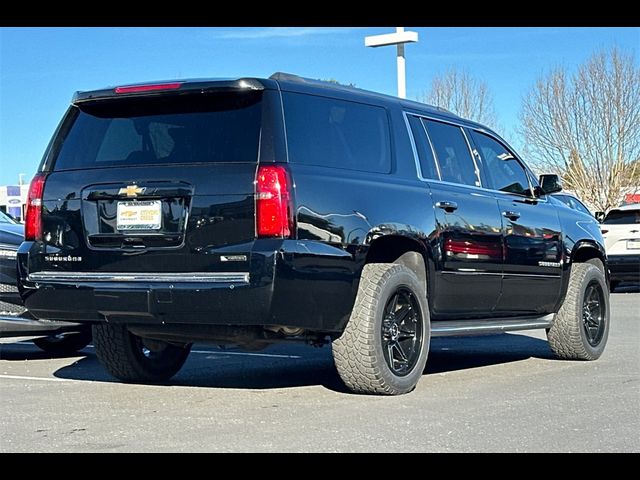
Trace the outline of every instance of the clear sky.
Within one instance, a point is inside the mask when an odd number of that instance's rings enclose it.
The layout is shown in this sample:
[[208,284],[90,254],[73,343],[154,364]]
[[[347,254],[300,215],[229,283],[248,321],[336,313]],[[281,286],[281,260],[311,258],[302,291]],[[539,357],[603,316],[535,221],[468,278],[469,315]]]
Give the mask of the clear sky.
[[[44,150],[74,91],[152,80],[195,77],[269,76],[277,70],[314,78],[331,78],[366,89],[392,94],[396,93],[395,48],[364,48],[363,36],[393,32],[393,27],[341,28],[280,27],[250,28],[0,28],[0,185],[17,184],[19,173],[25,173],[28,182],[36,169]],[[615,45],[640,57],[640,28],[502,28],[406,27],[419,32],[419,43],[407,46],[407,96],[412,99],[427,89],[434,75],[456,66],[487,82],[493,93],[499,121],[504,127],[503,134],[517,149],[523,145],[515,132],[522,97],[541,74],[558,65],[573,69],[595,51]]]

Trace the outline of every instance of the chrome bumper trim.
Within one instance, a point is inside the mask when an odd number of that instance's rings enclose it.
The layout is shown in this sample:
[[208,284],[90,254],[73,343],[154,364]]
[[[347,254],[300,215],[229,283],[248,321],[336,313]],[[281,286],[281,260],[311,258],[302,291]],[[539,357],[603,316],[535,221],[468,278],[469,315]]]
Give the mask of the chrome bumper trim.
[[140,273],[118,272],[70,272],[42,271],[29,274],[28,281],[33,282],[119,282],[176,283],[249,283],[249,272],[196,272],[174,273]]

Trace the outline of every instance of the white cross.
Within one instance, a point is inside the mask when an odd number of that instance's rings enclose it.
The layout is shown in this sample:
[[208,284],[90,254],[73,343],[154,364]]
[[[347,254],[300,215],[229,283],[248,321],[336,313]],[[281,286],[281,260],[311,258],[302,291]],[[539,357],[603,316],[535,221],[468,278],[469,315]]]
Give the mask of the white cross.
[[379,35],[365,37],[365,47],[377,47],[393,45],[397,45],[397,75],[398,97],[402,98],[406,98],[406,81],[405,56],[404,47],[405,43],[413,43],[418,41],[418,33],[411,31],[405,31],[403,27],[396,27],[396,33]]

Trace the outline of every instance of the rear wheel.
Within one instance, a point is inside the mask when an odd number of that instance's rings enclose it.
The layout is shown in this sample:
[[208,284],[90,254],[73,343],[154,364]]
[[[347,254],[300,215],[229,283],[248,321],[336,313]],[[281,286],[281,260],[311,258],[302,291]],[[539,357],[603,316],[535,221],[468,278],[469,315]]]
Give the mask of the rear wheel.
[[342,335],[333,342],[334,361],[339,374],[346,386],[353,392],[362,393],[394,395],[406,393],[413,390],[422,375],[427,360],[430,338],[429,313],[424,286],[413,271],[405,266],[396,264],[369,264],[364,267],[356,300],[350,319]]
[[560,358],[575,360],[594,360],[600,357],[606,345],[609,331],[609,293],[603,271],[590,263],[577,263],[572,266],[567,294],[564,302],[547,334],[552,351]]
[[121,380],[128,382],[159,382],[167,380],[177,373],[185,362],[190,351],[191,345],[177,346],[162,341],[146,339],[130,333],[125,325],[93,325],[94,344],[97,356],[111,374]]
[[85,331],[74,333],[63,333],[33,340],[33,342],[37,347],[46,352],[53,355],[69,355],[75,353],[84,348],[91,342],[92,337],[91,330],[88,329]]

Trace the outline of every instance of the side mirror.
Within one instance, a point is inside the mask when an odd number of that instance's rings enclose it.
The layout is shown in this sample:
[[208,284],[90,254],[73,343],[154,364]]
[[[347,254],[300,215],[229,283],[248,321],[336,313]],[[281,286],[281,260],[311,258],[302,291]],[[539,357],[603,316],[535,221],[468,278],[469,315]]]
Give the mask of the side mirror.
[[603,219],[604,221],[605,213],[602,211],[596,211],[594,214],[594,216],[598,222],[602,223]]
[[559,192],[562,190],[562,184],[559,176],[555,174],[544,174],[539,176],[539,181],[541,189],[544,194],[551,194]]

